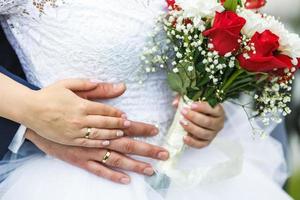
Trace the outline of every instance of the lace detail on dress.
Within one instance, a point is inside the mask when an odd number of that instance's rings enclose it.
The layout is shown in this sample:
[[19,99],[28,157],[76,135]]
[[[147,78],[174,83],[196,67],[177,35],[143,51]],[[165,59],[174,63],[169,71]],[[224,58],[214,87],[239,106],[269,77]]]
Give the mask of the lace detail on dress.
[[[25,16],[11,15],[3,22],[5,31],[20,59],[28,80],[33,84],[44,87],[60,79],[73,78],[83,78],[94,79],[105,82],[125,82],[128,88],[125,94],[118,98],[105,102],[123,110],[133,120],[155,124],[159,127],[161,135],[146,139],[152,143],[162,143],[164,135],[172,119],[174,111],[171,105],[173,97],[166,83],[166,74],[158,73],[148,78],[144,77],[142,63],[140,57],[148,40],[157,16],[165,7],[165,0],[128,0],[124,1],[96,0],[65,0],[63,4],[61,0],[51,0],[58,3],[58,7],[52,8],[49,0],[31,0],[23,7],[29,14]],[[45,6],[44,14],[40,17],[37,7]],[[32,1],[42,3],[34,5]],[[142,84],[138,83],[140,79],[144,80]]]
[[22,12],[22,10],[23,9],[19,8],[27,2],[27,0],[0,0],[0,15],[4,15],[16,13]]

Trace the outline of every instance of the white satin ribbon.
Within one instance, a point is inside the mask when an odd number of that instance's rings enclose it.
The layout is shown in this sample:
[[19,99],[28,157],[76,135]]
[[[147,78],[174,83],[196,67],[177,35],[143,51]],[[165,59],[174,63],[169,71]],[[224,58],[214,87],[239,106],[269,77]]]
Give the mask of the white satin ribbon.
[[217,138],[209,145],[214,147],[221,152],[229,159],[210,166],[200,167],[190,170],[183,170],[177,168],[177,163],[181,155],[187,146],[183,143],[183,137],[188,134],[179,123],[182,116],[180,112],[183,107],[188,106],[189,102],[187,103],[181,98],[179,105],[172,124],[168,132],[164,146],[170,153],[170,158],[166,161],[162,161],[158,162],[157,169],[159,172],[164,174],[171,178],[172,182],[180,186],[190,187],[199,184],[208,183],[225,179],[232,177],[239,174],[242,170],[243,158],[243,151],[242,146],[238,143],[233,141]]

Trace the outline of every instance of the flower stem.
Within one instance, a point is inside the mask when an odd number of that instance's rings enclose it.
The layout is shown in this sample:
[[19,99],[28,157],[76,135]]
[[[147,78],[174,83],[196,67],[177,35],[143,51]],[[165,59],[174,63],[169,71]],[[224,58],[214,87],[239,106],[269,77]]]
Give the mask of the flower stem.
[[238,77],[238,76],[244,72],[244,70],[240,69],[238,69],[229,79],[226,83],[222,88],[222,89],[225,93],[225,89],[226,91],[231,85]]

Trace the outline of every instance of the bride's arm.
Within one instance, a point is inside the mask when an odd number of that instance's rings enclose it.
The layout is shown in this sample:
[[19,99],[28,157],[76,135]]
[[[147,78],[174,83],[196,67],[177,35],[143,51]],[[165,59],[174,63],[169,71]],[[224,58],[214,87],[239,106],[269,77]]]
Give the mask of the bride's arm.
[[[92,102],[77,96],[82,95],[92,98],[110,98],[118,96],[124,92],[125,88],[124,84],[115,85],[109,84],[103,84],[93,83],[89,81],[76,79],[61,81],[51,86],[38,91],[34,91],[27,88],[4,75],[0,73],[0,116],[20,123],[34,130],[42,136],[56,142],[69,145],[95,147],[102,147],[107,144],[107,140],[103,141],[103,131],[110,138],[120,137],[118,130],[126,128],[130,126],[130,122],[122,117],[124,113],[115,108],[99,103]],[[89,126],[91,129],[90,138],[85,138]],[[78,92],[76,94],[72,91]]]
[[[32,103],[31,97],[33,96],[34,92],[34,91],[14,81],[8,77],[0,73],[0,92],[1,90],[0,97],[0,116],[11,120],[17,122],[21,123],[24,122],[26,117],[25,114],[27,111],[25,110],[30,108]],[[25,113],[23,114],[20,113]]]

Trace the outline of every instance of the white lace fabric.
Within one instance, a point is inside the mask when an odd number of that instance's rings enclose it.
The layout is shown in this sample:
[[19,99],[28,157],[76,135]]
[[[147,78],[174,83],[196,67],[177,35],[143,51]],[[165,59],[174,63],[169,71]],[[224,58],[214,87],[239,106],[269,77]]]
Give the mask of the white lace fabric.
[[22,11],[21,7],[28,1],[26,0],[0,0],[0,15],[6,15],[11,14],[18,13]]
[[[49,6],[45,8],[45,13],[40,16],[38,11],[30,2],[22,7],[28,14],[23,16],[19,13],[11,14],[1,21],[8,38],[19,56],[27,78],[33,84],[44,87],[58,80],[68,78],[85,78],[108,82],[125,82],[128,88],[127,92],[120,98],[105,102],[114,105],[125,111],[132,119],[157,124],[164,132],[171,121],[174,110],[169,108],[173,97],[166,83],[165,76],[162,72],[156,76],[151,77],[141,84],[138,84],[139,80],[144,80],[146,75],[141,73],[142,69],[140,57],[154,23],[154,18],[163,10],[164,1],[157,0],[148,2],[132,0],[124,1],[107,1],[91,0],[87,3],[82,0],[70,0],[60,4],[55,8]],[[161,115],[161,110],[165,110],[165,114]],[[162,141],[160,136],[156,142]],[[122,7],[122,12],[118,11]]]

